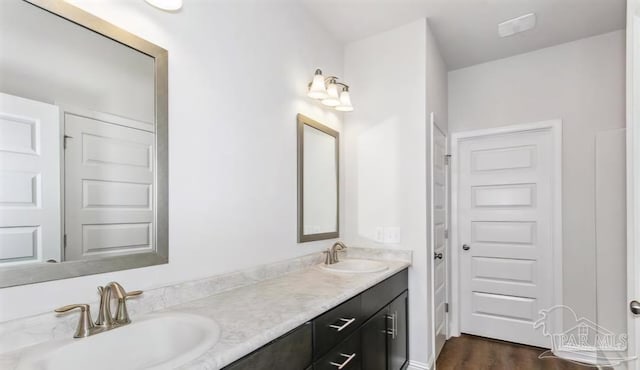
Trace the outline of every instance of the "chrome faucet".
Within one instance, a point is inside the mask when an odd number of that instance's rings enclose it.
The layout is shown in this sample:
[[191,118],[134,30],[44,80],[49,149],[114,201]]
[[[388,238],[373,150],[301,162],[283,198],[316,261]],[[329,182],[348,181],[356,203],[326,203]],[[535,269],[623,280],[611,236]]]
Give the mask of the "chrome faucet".
[[347,249],[347,246],[343,243],[339,241],[333,244],[327,251],[323,252],[326,253],[325,264],[330,265],[330,264],[334,264],[339,262],[338,252]]
[[118,300],[118,304],[115,319],[116,324],[121,325],[127,324],[131,322],[130,318],[127,311],[126,300],[128,297],[137,296],[143,293],[141,290],[139,290],[128,292],[117,282],[112,282],[108,284],[108,285],[114,292]]
[[[60,313],[66,312],[74,309],[79,308],[81,313],[77,328],[73,338],[83,338],[121,326],[131,323],[126,306],[126,298],[143,294],[140,290],[128,292],[117,282],[112,282],[102,287],[98,287],[98,293],[100,294],[99,313],[98,318],[94,324],[91,319],[90,306],[87,304],[77,304],[69,305],[56,309],[55,312]],[[117,310],[115,317],[111,314],[111,299],[113,294],[118,300]]]
[[96,326],[102,327],[109,328],[113,326],[113,318],[111,312],[111,292],[112,290],[110,286],[104,286],[106,287],[98,286],[98,293],[100,294],[99,313],[98,317],[95,323]]

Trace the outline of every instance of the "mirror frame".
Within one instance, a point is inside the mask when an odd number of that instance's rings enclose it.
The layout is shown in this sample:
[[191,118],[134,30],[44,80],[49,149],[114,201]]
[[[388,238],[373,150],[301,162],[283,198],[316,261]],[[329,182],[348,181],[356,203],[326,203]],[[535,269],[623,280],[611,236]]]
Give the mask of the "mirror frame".
[[[339,132],[316,121],[301,114],[297,114],[297,180],[298,212],[298,243],[339,238],[340,227],[340,170],[339,151],[340,145],[339,136]],[[312,127],[329,135],[335,138],[336,181],[337,208],[336,209],[336,231],[332,232],[313,234],[304,234],[304,125]]]
[[56,263],[46,263],[35,265],[20,265],[0,268],[0,288],[116,271],[138,268],[168,263],[168,228],[169,224],[168,211],[168,50],[143,39],[62,0],[21,0],[30,4],[117,42],[123,45],[154,58],[155,89],[154,93],[155,109],[155,195],[155,238],[156,246],[155,251],[143,253],[101,258],[102,259]]

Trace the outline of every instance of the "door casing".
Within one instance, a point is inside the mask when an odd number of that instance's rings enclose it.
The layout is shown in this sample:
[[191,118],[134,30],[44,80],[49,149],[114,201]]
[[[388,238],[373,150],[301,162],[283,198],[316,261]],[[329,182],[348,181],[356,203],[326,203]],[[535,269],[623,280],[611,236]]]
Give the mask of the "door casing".
[[[445,144],[444,155],[448,155],[447,135],[447,131],[440,128],[436,122],[435,113],[430,113],[430,149],[429,153],[430,159],[430,187],[429,191],[430,207],[430,216],[429,225],[430,229],[429,248],[428,254],[430,270],[430,285],[431,315],[430,319],[431,325],[431,352],[430,356],[434,361],[437,357],[436,339],[437,333],[436,311],[438,304],[435,299],[436,291],[436,276],[435,271],[436,265],[434,257],[436,244],[435,215],[435,183],[434,179],[435,175],[434,171],[436,151],[435,148],[435,134],[437,130],[444,136]],[[445,270],[444,294],[445,306],[449,300],[449,250],[450,250],[448,233],[449,223],[449,183],[448,178],[449,174],[447,162],[443,159],[444,163],[445,189],[444,199],[445,213],[445,234],[443,238],[444,244],[444,260],[443,262]],[[446,340],[450,337],[448,330],[448,314],[445,309],[444,328]]]
[[[640,317],[633,315],[628,306],[632,300],[640,300],[640,260],[640,124],[640,104],[637,100],[640,96],[640,46],[638,42],[640,38],[640,0],[628,0],[627,5],[627,129],[627,303],[627,314],[628,356],[640,355],[640,325]],[[640,370],[640,359],[628,363],[629,370]],[[637,353],[632,353],[635,347]]]
[[[453,133],[451,137],[450,147],[452,156],[450,164],[450,216],[450,235],[449,253],[450,261],[449,287],[450,295],[448,319],[449,328],[448,332],[449,336],[459,336],[461,332],[461,322],[460,271],[459,267],[460,259],[458,229],[458,154],[459,142],[465,139],[521,132],[547,130],[551,131],[555,156],[552,170],[555,178],[553,196],[553,258],[552,258],[554,277],[553,305],[562,305],[563,300],[562,249],[562,121],[559,119],[546,121],[505,126]],[[554,323],[555,328],[562,328],[562,319],[558,318]]]

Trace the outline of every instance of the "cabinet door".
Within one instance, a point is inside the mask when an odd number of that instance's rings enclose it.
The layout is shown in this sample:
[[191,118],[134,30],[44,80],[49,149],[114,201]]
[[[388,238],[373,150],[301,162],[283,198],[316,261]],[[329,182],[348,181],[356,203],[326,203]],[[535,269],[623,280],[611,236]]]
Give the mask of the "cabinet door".
[[362,356],[363,369],[370,370],[386,370],[387,362],[387,325],[388,309],[383,309],[368,321],[362,328],[362,346],[363,358]]
[[388,307],[387,318],[387,332],[389,333],[387,337],[387,344],[388,354],[387,358],[389,370],[399,370],[404,369],[408,361],[408,294],[405,292],[394,300]]
[[312,327],[310,322],[309,322],[270,343],[249,355],[228,366],[225,370],[269,370],[282,369],[301,370],[305,369],[311,364],[312,352]]

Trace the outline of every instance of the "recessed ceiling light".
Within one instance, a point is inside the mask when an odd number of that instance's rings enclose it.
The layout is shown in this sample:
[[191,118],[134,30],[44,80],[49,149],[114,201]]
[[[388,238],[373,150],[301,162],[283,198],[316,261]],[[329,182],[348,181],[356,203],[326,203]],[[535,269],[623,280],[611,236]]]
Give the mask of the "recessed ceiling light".
[[508,20],[499,24],[498,27],[498,33],[500,37],[507,37],[522,32],[532,29],[536,26],[536,17],[535,13],[531,13]]
[[147,3],[153,6],[162,10],[171,11],[176,11],[182,8],[183,2],[182,0],[145,0]]

